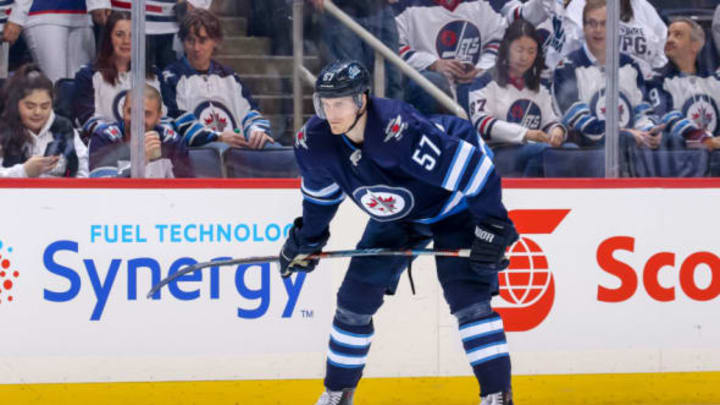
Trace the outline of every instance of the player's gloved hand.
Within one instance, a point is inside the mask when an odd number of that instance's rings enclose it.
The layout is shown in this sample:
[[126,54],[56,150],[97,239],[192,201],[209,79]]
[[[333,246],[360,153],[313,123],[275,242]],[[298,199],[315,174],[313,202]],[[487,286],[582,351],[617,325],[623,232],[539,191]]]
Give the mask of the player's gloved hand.
[[488,219],[476,226],[475,233],[475,239],[472,245],[470,257],[471,267],[475,272],[481,275],[490,275],[498,272],[508,267],[510,261],[505,255],[506,248],[511,245],[518,239],[518,235],[512,222],[493,219]]
[[289,277],[294,272],[309,272],[313,270],[318,263],[319,259],[306,259],[309,255],[320,252],[327,242],[329,238],[329,231],[327,231],[316,240],[306,240],[299,235],[299,231],[302,227],[303,223],[302,217],[297,217],[289,232],[288,237],[283,246],[280,252],[279,258],[280,266],[280,273],[283,278]]

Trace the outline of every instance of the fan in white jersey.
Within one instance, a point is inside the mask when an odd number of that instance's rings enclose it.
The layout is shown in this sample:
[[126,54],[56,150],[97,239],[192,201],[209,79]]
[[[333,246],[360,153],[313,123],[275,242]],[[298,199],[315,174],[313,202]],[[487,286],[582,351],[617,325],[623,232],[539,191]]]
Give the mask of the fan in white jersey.
[[27,45],[34,59],[46,75],[54,82],[61,78],[70,78],[84,65],[93,59],[95,52],[95,44],[91,18],[89,13],[99,9],[105,8],[104,0],[16,0],[16,4],[13,8],[7,24],[14,24],[22,28]]
[[[404,0],[396,5],[396,19],[400,45],[399,54],[406,62],[444,90],[457,91],[458,102],[462,105],[467,106],[467,92],[470,82],[485,70],[494,66],[498,46],[507,25],[505,20],[500,13],[500,1],[470,0]],[[424,113],[439,112],[436,102],[416,84],[410,80],[406,93],[406,99]]]
[[215,61],[212,57],[223,38],[222,27],[218,18],[207,10],[195,9],[186,16],[181,25],[179,35],[185,48],[186,56],[166,68],[162,74],[161,87],[164,101],[168,108],[169,116],[173,118],[187,146],[200,146],[210,142],[218,141],[226,143],[232,147],[258,149],[274,143],[270,135],[270,123],[260,112],[248,89],[232,69]]
[[[654,6],[646,0],[620,0],[621,13],[619,37],[620,43],[620,52],[625,53],[637,59],[645,78],[649,79],[652,75],[652,69],[659,68],[668,63],[663,50],[667,36],[667,27],[658,14]],[[567,9],[568,16],[580,26],[582,26],[582,16],[586,0],[572,0]]]
[[670,61],[664,68],[656,70],[656,77],[651,83],[650,98],[654,102],[655,112],[660,118],[670,136],[671,147],[680,144],[689,147],[704,147],[711,150],[720,148],[720,123],[719,119],[720,91],[720,73],[704,71],[698,61],[698,56],[705,43],[705,34],[699,23],[687,18],[680,18],[673,21],[669,28],[665,52]]
[[[130,13],[113,11],[109,16],[102,34],[101,45],[97,58],[94,63],[83,67],[75,76],[75,90],[72,103],[73,117],[77,125],[82,128],[81,135],[84,140],[88,139],[98,125],[122,121],[124,100],[128,91],[131,87],[130,67],[131,63],[131,28]],[[160,85],[158,72],[150,64],[146,64],[146,83],[159,91]],[[168,110],[163,106],[163,116]]]
[[[486,142],[493,147],[504,146],[512,146],[513,152],[502,156],[515,160],[509,166],[513,168],[504,175],[521,175],[525,177],[543,177],[542,155],[545,149],[562,145],[566,137],[566,131],[553,112],[551,94],[541,83],[541,73],[545,65],[540,49],[541,39],[533,25],[523,19],[518,19],[509,26],[501,43],[495,68],[474,81],[469,94],[470,115],[474,126]],[[501,155],[497,155],[496,160],[500,166]]]
[[[553,93],[555,105],[562,114],[562,121],[569,128],[581,134],[579,142],[588,146],[597,146],[604,143],[606,123],[605,91],[606,77],[605,73],[607,8],[605,0],[588,0],[584,12],[584,33],[586,40],[581,49],[570,54],[554,72]],[[620,141],[625,144],[634,139],[637,144],[653,148],[659,147],[661,138],[657,134],[662,128],[655,126],[650,117],[652,109],[647,101],[645,80],[635,59],[621,53],[619,72],[619,111]]]
[[522,3],[518,0],[512,0],[503,7],[502,12],[511,24],[515,19],[522,18],[534,25],[543,39],[542,48],[546,65],[551,71],[565,57],[572,52],[580,48],[582,44],[582,28],[566,14],[566,6],[569,0],[532,0]]

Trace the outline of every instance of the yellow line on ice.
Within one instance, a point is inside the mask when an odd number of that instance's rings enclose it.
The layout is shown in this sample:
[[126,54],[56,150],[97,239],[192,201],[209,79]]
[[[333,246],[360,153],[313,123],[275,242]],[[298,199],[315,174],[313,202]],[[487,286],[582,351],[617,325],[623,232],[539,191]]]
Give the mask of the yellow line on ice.
[[[322,390],[322,382],[318,380],[272,380],[250,381],[237,381],[102,383],[40,384],[0,385],[0,403],[7,405],[45,404],[62,405],[94,404],[101,405],[227,405],[314,404]],[[720,372],[696,373],[608,374],[517,376],[513,377],[514,396],[516,405],[630,405],[720,405]],[[404,404],[427,405],[475,405],[479,403],[476,383],[473,377],[430,377],[426,378],[363,378],[356,395],[355,405],[393,405]]]

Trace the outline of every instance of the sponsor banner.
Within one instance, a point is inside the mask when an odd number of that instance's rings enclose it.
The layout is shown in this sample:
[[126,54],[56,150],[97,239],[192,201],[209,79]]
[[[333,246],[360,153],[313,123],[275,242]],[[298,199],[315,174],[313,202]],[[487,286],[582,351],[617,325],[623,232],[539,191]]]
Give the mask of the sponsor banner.
[[[191,379],[316,378],[322,376],[335,295],[348,260],[326,260],[313,273],[282,280],[274,263],[209,269],[182,278],[150,299],[144,298],[152,283],[189,264],[218,258],[276,255],[294,217],[300,213],[300,191],[293,189],[173,189],[169,190],[59,189],[5,189],[0,232],[0,383]],[[505,322],[515,374],[641,372],[720,370],[720,325],[717,321],[720,287],[720,219],[711,214],[720,198],[719,189],[506,189],[504,198],[522,238],[509,250],[510,268],[499,275],[500,294],[492,303]],[[376,317],[376,333],[365,376],[470,375],[455,322],[444,301],[431,258],[420,258],[413,268],[418,294],[412,295],[405,277]],[[350,203],[343,204],[332,225],[329,249],[351,249],[359,238],[369,215]]]

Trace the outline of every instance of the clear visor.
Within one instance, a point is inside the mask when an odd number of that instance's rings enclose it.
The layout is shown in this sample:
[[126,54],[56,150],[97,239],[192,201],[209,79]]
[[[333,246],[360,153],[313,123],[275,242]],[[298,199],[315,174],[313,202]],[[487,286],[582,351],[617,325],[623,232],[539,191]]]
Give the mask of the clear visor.
[[333,113],[341,115],[354,114],[362,107],[362,94],[334,98],[322,97],[317,93],[313,93],[313,102],[316,115],[323,120],[327,120],[328,113],[333,114]]

